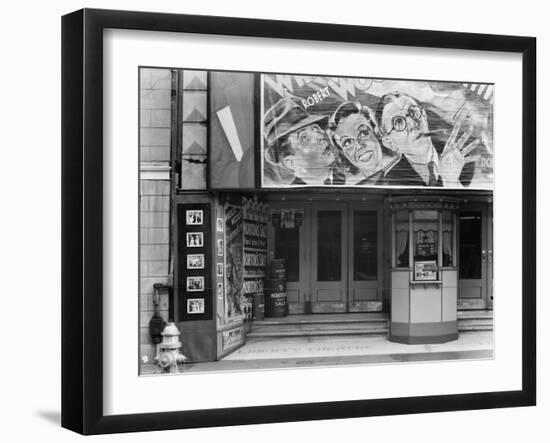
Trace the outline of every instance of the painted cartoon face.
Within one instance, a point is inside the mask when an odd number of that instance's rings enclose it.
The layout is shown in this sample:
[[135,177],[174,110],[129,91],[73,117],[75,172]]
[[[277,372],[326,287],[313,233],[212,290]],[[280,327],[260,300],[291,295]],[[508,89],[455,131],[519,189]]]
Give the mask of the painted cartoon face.
[[410,160],[416,163],[427,163],[432,149],[432,145],[431,138],[423,136],[423,134],[429,132],[427,118],[424,109],[417,104],[415,100],[410,97],[404,96],[394,97],[394,99],[385,105],[380,124],[385,135],[384,142],[387,147],[393,150],[407,155]]
[[284,165],[294,171],[295,175],[307,183],[313,183],[321,184],[328,174],[330,166],[335,160],[335,155],[330,147],[328,139],[323,130],[317,124],[313,124],[300,129],[289,135],[289,141],[295,154],[287,156],[284,160]]
[[360,113],[354,113],[340,119],[337,126],[334,137],[337,144],[339,145],[347,159],[364,173],[369,176],[382,168],[382,152],[380,144],[374,133],[372,126],[366,117]]

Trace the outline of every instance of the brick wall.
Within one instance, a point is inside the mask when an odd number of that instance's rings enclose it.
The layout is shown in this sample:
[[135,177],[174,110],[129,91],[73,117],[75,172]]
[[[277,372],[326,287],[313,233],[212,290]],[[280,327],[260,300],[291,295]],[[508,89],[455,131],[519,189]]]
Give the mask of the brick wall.
[[[149,335],[149,322],[154,312],[153,300],[153,283],[172,283],[169,276],[170,250],[170,173],[169,169],[171,130],[171,71],[166,69],[141,69],[140,74],[140,218],[140,351],[140,358],[147,357],[149,361],[155,356],[156,350]],[[162,294],[159,308],[163,320],[168,321],[168,296]],[[161,167],[162,172],[151,172],[156,168]]]
[[171,74],[170,70],[164,69],[141,69],[140,74],[140,100],[140,162],[170,162],[170,137],[171,109],[170,105],[171,101]]

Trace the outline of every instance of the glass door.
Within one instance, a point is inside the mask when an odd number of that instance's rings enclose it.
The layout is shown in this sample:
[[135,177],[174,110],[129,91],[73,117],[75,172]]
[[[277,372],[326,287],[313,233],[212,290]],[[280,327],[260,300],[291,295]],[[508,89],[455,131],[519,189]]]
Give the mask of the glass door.
[[316,203],[312,210],[312,228],[311,232],[312,260],[311,308],[313,313],[336,312],[347,312],[347,276],[348,262],[347,249],[348,229],[346,203]]
[[368,204],[361,202],[287,202],[270,202],[271,209],[281,215],[291,210],[304,215],[295,218],[301,223],[291,224],[279,222],[270,225],[268,246],[270,259],[285,259],[287,272],[287,296],[290,314],[315,313],[332,313],[377,311],[382,309],[384,268],[383,263],[383,251],[382,212],[380,205]]
[[383,236],[379,229],[381,225],[381,212],[372,207],[350,203],[348,222],[350,236],[347,248],[349,252],[348,283],[348,311],[353,312],[363,312],[377,309],[375,303],[380,302],[382,295],[381,291],[383,275],[382,256],[382,242]]
[[488,208],[484,205],[472,205],[460,211],[458,219],[458,228],[459,240],[458,250],[459,260],[458,309],[487,309],[492,308],[492,255],[491,232],[492,224],[489,220]]
[[305,303],[308,298],[310,275],[309,255],[310,241],[308,236],[311,232],[311,228],[308,224],[311,210],[309,203],[291,202],[287,203],[279,202],[272,202],[269,207],[274,211],[279,211],[279,214],[291,211],[301,216],[293,218],[293,223],[284,223],[278,222],[276,226],[270,225],[268,232],[268,252],[270,259],[285,259],[287,282],[287,298],[290,314],[300,314],[305,313]]

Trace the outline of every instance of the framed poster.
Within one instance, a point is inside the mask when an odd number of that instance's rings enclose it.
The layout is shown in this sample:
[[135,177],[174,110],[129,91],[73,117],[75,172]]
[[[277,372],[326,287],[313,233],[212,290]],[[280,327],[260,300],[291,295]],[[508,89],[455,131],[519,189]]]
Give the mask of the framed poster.
[[190,269],[204,269],[204,254],[188,254],[187,257],[187,268]]
[[224,222],[223,218],[217,218],[216,221],[216,232],[221,233],[225,232],[224,231]]
[[432,260],[428,260],[426,261],[416,261],[415,264],[414,279],[417,281],[435,281],[438,279],[437,270],[437,265],[436,261]]
[[[263,103],[262,172],[261,187],[270,188],[323,187],[346,186],[370,188],[397,188],[412,187],[480,190],[493,188],[493,106],[494,84],[474,84],[377,78],[359,78],[293,75],[279,73],[261,75]],[[293,209],[281,209],[281,223],[290,227],[294,218]],[[311,146],[323,147],[316,152],[311,150]]]
[[200,298],[190,298],[188,299],[187,300],[187,313],[190,314],[204,314],[205,305],[204,303],[204,299]]
[[186,213],[186,224],[189,225],[202,225],[203,223],[203,211],[201,210],[187,210]]
[[204,277],[202,276],[195,276],[191,277],[187,277],[187,279],[186,290],[190,292],[203,292],[205,288],[204,283]]
[[[86,434],[165,429],[534,405],[536,401],[535,230],[536,42],[534,38],[223,18],[87,9],[63,17],[63,341],[62,426]],[[177,160],[187,175],[204,184],[204,193],[238,189],[250,193],[306,188],[321,193],[343,183],[347,193],[358,187],[368,200],[377,189],[386,189],[392,250],[388,254],[397,297],[411,293],[410,270],[416,252],[434,255],[444,277],[440,296],[448,295],[455,273],[468,277],[460,289],[469,297],[476,290],[480,269],[494,272],[494,293],[483,300],[499,295],[496,342],[501,346],[492,358],[460,362],[461,377],[456,377],[455,364],[443,361],[388,365],[370,364],[331,368],[209,373],[209,388],[218,394],[208,397],[183,374],[146,383],[134,371],[139,358],[137,315],[141,283],[148,283],[135,265],[139,257],[148,263],[143,268],[170,281],[170,259],[159,259],[170,252],[170,209],[172,183],[181,196],[194,192],[185,181],[171,182],[172,160],[157,165],[145,140],[139,141],[135,117],[140,103],[152,97],[139,93],[138,74],[144,66],[183,70],[183,92],[205,100],[194,108],[177,107],[187,125],[197,124],[178,143],[188,149]],[[218,304],[238,315],[241,248],[238,205],[225,205],[225,239],[213,246],[204,213],[178,214],[178,226],[185,234],[177,245],[188,254],[188,248],[206,248],[199,253],[221,255],[225,246],[228,263],[225,292],[217,285]],[[320,295],[341,275],[354,275],[366,291],[378,272],[367,265],[376,248],[364,223],[335,224],[334,211],[344,211],[332,199],[332,207],[309,206],[300,220],[302,230],[311,212],[316,214],[320,234],[356,227],[362,249],[345,257],[366,267],[330,267],[336,255],[322,253],[332,236],[319,234],[311,245],[324,261],[316,268],[332,278],[316,283]],[[456,266],[457,259],[484,248],[477,242],[457,244],[457,234],[482,229],[489,212],[501,215],[504,207],[508,216],[494,222],[494,252],[486,250],[480,266]],[[253,85],[257,93],[244,97],[228,88],[214,115],[208,115],[208,80],[221,87]],[[217,271],[213,265],[177,280],[179,288],[190,292],[213,289],[204,277]],[[299,209],[278,199],[282,235],[296,235]],[[135,179],[139,156],[150,160],[144,171],[150,183],[140,185],[147,214],[141,214]],[[233,349],[246,332],[236,324],[220,335],[220,347]],[[460,212],[457,207],[473,191],[483,193],[491,205]],[[179,308],[186,316],[202,316],[201,298],[191,294]],[[422,313],[452,317],[441,303],[404,313],[403,318]],[[392,78],[404,92],[377,106]],[[171,388],[187,395],[159,399],[157,386],[169,380]],[[421,141],[425,148],[420,168],[405,147]],[[170,157],[170,131],[158,131],[165,142],[155,155]],[[393,195],[411,188],[424,188],[406,203]],[[510,227],[522,226],[517,242],[506,244]],[[391,318],[390,333],[413,331]],[[436,219],[415,219],[415,211],[435,211]],[[463,111],[461,97],[476,103],[474,114]],[[210,143],[203,127],[206,119],[212,120],[209,135],[221,143]],[[171,89],[170,77],[159,77],[155,85]],[[135,245],[140,227],[147,230],[144,245]],[[448,189],[463,198],[440,198],[438,192]],[[459,104],[450,115],[440,97]],[[301,387],[281,394],[280,386],[296,383]],[[135,153],[114,148],[134,142]],[[507,100],[483,101],[492,94],[501,94]],[[172,115],[168,112],[154,112],[157,122]],[[263,386],[262,392],[241,389],[243,385]],[[214,73],[233,72],[231,83]],[[136,358],[124,360],[130,342]],[[369,211],[359,211],[357,220],[369,220]],[[178,266],[182,274],[188,271],[183,256]],[[365,385],[365,376],[382,382]],[[398,142],[403,135],[409,137],[405,146]],[[213,314],[205,298],[204,311]],[[274,55],[284,47],[285,58]],[[75,212],[86,214],[85,218],[74,218]],[[307,150],[312,158],[299,157]]]
[[187,242],[187,247],[196,248],[202,248],[204,244],[204,233],[202,232],[188,232],[187,234],[186,232]]

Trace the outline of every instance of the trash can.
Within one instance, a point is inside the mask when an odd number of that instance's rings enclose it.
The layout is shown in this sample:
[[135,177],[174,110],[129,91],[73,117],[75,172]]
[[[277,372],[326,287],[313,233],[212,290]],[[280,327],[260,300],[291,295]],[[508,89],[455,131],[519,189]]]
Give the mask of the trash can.
[[288,315],[288,306],[286,290],[286,265],[284,259],[275,259],[271,261],[267,278],[264,285],[265,297],[265,317],[283,317]]
[[288,313],[288,306],[287,301],[286,292],[281,293],[279,292],[272,292],[268,290],[266,292],[265,315],[267,317],[285,317]]

